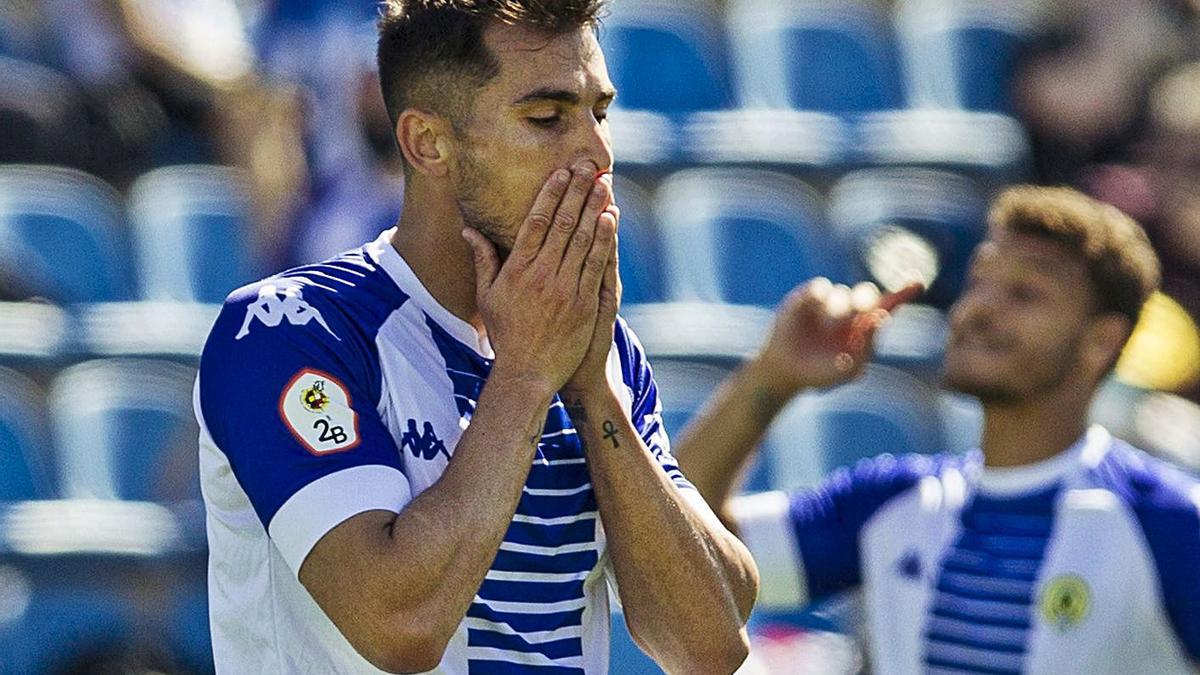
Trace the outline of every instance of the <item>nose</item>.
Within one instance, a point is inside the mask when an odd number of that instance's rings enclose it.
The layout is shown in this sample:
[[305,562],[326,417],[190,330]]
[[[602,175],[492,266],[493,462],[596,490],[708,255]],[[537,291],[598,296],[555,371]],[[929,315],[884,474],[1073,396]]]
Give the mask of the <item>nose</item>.
[[595,163],[600,173],[607,173],[612,171],[614,164],[614,156],[611,135],[608,124],[603,120],[597,119],[593,113],[588,112],[588,124],[583,125],[583,135],[580,141],[580,146],[576,153],[576,162],[584,160],[590,160]]

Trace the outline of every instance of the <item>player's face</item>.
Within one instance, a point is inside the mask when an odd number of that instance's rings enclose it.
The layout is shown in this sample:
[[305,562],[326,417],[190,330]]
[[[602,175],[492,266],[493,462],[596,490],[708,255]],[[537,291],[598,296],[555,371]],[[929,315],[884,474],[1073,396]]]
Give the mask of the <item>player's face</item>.
[[504,249],[511,248],[518,228],[532,206],[535,196],[553,170],[590,160],[599,172],[612,171],[613,158],[611,138],[606,117],[615,93],[601,49],[591,29],[583,28],[554,38],[524,28],[495,24],[485,32],[485,42],[498,61],[500,72],[479,91],[459,138],[461,150],[455,176],[456,195],[465,223],[481,231]]
[[1085,264],[1065,246],[1041,237],[1017,234],[985,241],[975,254],[965,290],[950,312],[950,327],[944,378],[947,386],[988,402],[1013,403],[1032,400],[1044,393],[1060,390],[1065,386],[1091,386],[1092,373],[1080,372],[1081,349],[1087,324],[1093,317],[1093,295]]

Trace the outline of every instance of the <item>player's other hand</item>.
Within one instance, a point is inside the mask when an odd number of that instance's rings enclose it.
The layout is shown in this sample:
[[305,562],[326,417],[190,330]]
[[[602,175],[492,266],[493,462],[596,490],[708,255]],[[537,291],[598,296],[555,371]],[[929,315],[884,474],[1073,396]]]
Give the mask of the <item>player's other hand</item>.
[[477,302],[497,358],[492,373],[528,380],[549,393],[557,392],[578,368],[593,339],[600,307],[601,289],[615,244],[616,218],[605,210],[611,205],[611,181],[598,178],[596,165],[585,161],[570,170],[558,170],[545,182],[529,213],[521,225],[508,258],[501,264],[495,245],[477,231],[467,227],[462,233],[474,251]]
[[765,345],[750,365],[760,381],[778,394],[790,396],[805,388],[826,387],[846,382],[861,374],[872,356],[876,331],[887,321],[893,309],[918,297],[925,290],[921,284],[914,283],[896,292],[882,296],[874,284],[864,283],[851,288],[833,284],[826,278],[817,278],[793,290],[783,302]]
[[[600,394],[608,390],[606,371],[608,356],[613,342],[615,322],[621,302],[622,288],[620,281],[617,236],[611,242],[611,250],[600,287],[597,320],[588,349],[579,366],[564,386],[562,391],[564,398],[575,400],[585,400],[594,394]],[[616,204],[611,202],[600,216],[611,218],[619,231],[620,211]],[[601,178],[611,184],[611,175]]]

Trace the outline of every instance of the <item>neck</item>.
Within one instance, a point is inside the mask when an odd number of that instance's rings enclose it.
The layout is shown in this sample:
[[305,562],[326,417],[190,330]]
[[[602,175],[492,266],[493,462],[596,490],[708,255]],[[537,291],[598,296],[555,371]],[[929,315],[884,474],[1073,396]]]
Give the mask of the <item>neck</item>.
[[985,403],[982,445],[986,467],[1015,467],[1041,462],[1066,450],[1085,434],[1090,397],[1081,401],[1076,397],[1064,397],[1061,393],[1052,400],[1043,398],[1015,403]]
[[405,195],[402,214],[391,242],[433,298],[454,315],[473,325],[480,332],[484,332],[484,324],[477,305],[473,256],[470,246],[462,237],[463,220],[452,199],[440,194],[417,181],[411,181]]

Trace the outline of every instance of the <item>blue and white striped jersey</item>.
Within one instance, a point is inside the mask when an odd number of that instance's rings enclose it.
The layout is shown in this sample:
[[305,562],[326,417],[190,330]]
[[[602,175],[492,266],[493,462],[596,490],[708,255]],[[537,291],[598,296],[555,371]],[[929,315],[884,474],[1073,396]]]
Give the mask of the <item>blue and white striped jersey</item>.
[[[473,328],[436,303],[389,242],[391,230],[371,244],[324,263],[299,268],[233,292],[218,318],[203,353],[194,402],[201,427],[200,460],[210,549],[209,590],[214,654],[219,671],[233,673],[378,672],[357,654],[298,581],[298,569],[320,537],[347,518],[374,508],[398,512],[442,475],[471,416],[494,358],[490,347]],[[609,618],[605,538],[581,444],[560,401],[554,399],[516,514],[486,577],[436,672],[451,674],[523,673],[599,675],[607,671]],[[674,464],[661,420],[657,391],[644,352],[622,320],[609,357],[609,379],[646,443],[678,486],[691,489]]]
[[1200,656],[1200,484],[1197,480],[1113,438],[1101,427],[1093,427],[1073,448],[1041,464],[1007,469],[984,468],[980,452],[959,456],[883,456],[837,472],[819,489],[788,495],[770,492],[740,499],[733,508],[743,536],[759,563],[762,579],[760,605],[782,607],[861,587],[871,665],[878,674],[987,673],[995,675],[1085,673],[1092,675],[1191,673]]

